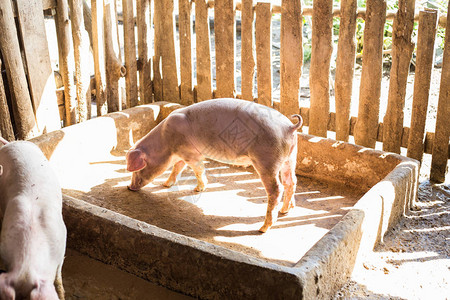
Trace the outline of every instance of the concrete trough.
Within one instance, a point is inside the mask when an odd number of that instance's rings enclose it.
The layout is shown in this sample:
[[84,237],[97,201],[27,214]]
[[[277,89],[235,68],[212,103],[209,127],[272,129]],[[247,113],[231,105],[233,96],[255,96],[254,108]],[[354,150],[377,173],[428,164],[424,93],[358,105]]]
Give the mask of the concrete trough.
[[383,237],[386,231],[398,222],[416,199],[419,166],[418,162],[401,156],[298,133],[299,145],[297,172],[299,179],[294,212],[280,219],[268,233],[261,235],[255,233],[264,220],[265,194],[255,174],[247,168],[226,167],[212,162],[207,162],[207,175],[212,183],[201,196],[196,196],[190,191],[195,185],[188,172],[183,185],[176,189],[164,190],[156,183],[142,192],[134,193],[125,189],[131,175],[125,171],[124,151],[180,105],[160,102],[114,113],[43,135],[32,140],[41,148],[61,178],[64,195],[64,217],[68,230],[68,247],[101,262],[184,294],[207,299],[306,299],[329,298],[347,281],[357,260],[364,258]]

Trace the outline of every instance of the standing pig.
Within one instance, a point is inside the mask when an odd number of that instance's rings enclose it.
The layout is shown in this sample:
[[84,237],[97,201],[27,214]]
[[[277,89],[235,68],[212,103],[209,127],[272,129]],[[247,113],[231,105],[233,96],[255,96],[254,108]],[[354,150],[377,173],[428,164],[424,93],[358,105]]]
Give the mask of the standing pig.
[[0,207],[2,219],[2,225],[0,245],[0,252],[1,258],[6,268],[6,273],[0,274],[0,299],[38,299],[42,300],[64,298],[64,293],[61,276],[61,270],[65,253],[66,235],[66,229],[62,216],[62,198],[61,189],[55,174],[51,168],[48,161],[38,147],[30,142],[21,141],[8,143],[0,137],[0,143],[6,144],[0,148]]
[[173,112],[132,147],[127,154],[127,170],[133,172],[131,182],[128,188],[136,192],[173,165],[172,171],[164,186],[169,187],[175,183],[177,175],[182,171],[186,164],[194,171],[198,184],[194,191],[200,192],[206,189],[207,179],[202,161],[206,158],[235,165],[253,165],[260,177],[268,196],[267,212],[263,226],[258,230],[265,233],[276,220],[278,213],[275,209],[280,201],[284,192],[283,206],[279,212],[286,214],[294,205],[294,193],[297,180],[295,173],[297,150],[297,139],[296,132],[302,125],[302,118],[298,115],[293,115],[299,119],[298,123],[294,125],[284,116],[276,110],[248,101],[233,99],[217,99],[200,102]]

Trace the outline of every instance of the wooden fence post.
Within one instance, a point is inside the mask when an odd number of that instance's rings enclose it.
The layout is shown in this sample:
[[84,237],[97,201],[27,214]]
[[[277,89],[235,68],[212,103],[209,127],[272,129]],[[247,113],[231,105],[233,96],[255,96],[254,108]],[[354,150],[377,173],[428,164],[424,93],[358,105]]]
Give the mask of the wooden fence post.
[[271,57],[272,37],[272,30],[271,19],[272,15],[270,2],[258,2],[256,5],[256,15],[255,28],[256,34],[255,38],[256,42],[257,72],[257,84],[258,98],[257,102],[272,108],[272,61]]
[[2,54],[7,73],[10,90],[13,98],[13,111],[18,139],[28,139],[34,137],[39,133],[34,114],[23,64],[19,44],[12,8],[10,0],[0,0],[0,50]]
[[61,128],[60,118],[56,94],[55,92],[56,88],[53,71],[51,65],[44,20],[42,2],[40,1],[17,1],[17,11],[23,46],[27,70],[27,74],[31,97],[36,118],[37,125],[41,133],[57,130]]
[[133,0],[122,0],[123,17],[124,45],[124,53],[126,73],[125,75],[126,89],[126,97],[127,109],[138,105],[139,104],[137,84],[137,67],[136,52],[135,29],[135,23],[133,9]]
[[[15,140],[14,135],[14,133],[11,121],[9,108],[7,102],[2,75],[1,76],[1,71],[0,74],[0,136],[1,136],[6,139],[6,140],[11,141]],[[1,70],[2,62],[0,59],[0,72]]]
[[185,105],[194,104],[193,84],[192,51],[191,33],[192,27],[192,13],[191,4],[190,0],[179,0],[179,28],[180,50],[180,73],[181,85],[180,96],[181,94],[180,103]]
[[[430,180],[441,183],[445,181],[445,176],[448,162],[448,158],[450,129],[450,121],[449,123],[450,115],[450,17],[447,17],[445,41],[443,61],[441,76],[440,90],[439,94],[438,107],[436,123],[434,144],[433,145],[432,158]],[[450,1],[448,8],[450,12]]]
[[153,69],[153,79],[154,97],[155,101],[163,101],[163,84],[161,70],[162,66],[161,65],[163,41],[162,16],[162,1],[158,0],[153,0],[154,8],[152,11],[153,15],[154,27],[154,46]]
[[69,12],[67,0],[57,0],[56,14],[55,19],[55,24],[58,43],[59,59],[59,66],[60,72],[64,86],[65,126],[76,124],[76,90],[74,82],[74,69],[72,40],[70,35],[71,29],[68,13]]
[[339,31],[339,36],[336,65],[335,88],[336,131],[336,139],[348,142],[350,131],[350,109],[352,94],[356,49],[356,39],[355,41],[356,26],[357,0],[341,0],[341,11]]
[[242,99],[253,101],[254,79],[255,66],[254,49],[254,41],[253,18],[253,0],[242,0],[241,23],[241,89]]
[[114,112],[122,109],[122,104],[119,97],[119,86],[118,82],[119,78],[125,74],[126,70],[123,66],[119,58],[119,49],[118,38],[115,25],[116,19],[114,0],[104,0],[104,31],[105,53],[105,63],[107,96],[108,112]]
[[333,0],[316,0],[313,4],[312,31],[312,42],[310,72],[310,90],[311,94],[310,103],[309,129],[308,133],[314,135],[325,137],[327,136],[327,130],[330,107],[329,98],[330,96],[329,91],[330,85],[329,80],[330,66],[332,50],[332,10]]
[[216,63],[216,98],[227,97],[235,97],[235,15],[235,0],[222,0],[220,1],[215,1],[214,14],[215,51]]
[[426,11],[421,11],[419,17],[419,22],[417,46],[416,64],[414,80],[413,105],[412,109],[411,124],[408,143],[407,156],[422,161],[424,146],[425,129],[429,95],[431,75],[433,66],[434,47],[437,24],[437,18],[438,14],[436,10],[428,10]]
[[90,118],[90,77],[87,68],[87,59],[89,52],[86,42],[87,31],[85,31],[83,13],[83,1],[69,0],[70,14],[72,25],[72,35],[74,48],[75,70],[77,97],[77,112],[78,122],[82,122]]
[[399,8],[393,25],[392,48],[391,57],[392,55],[392,62],[390,74],[390,78],[387,109],[383,123],[383,150],[391,152],[400,153],[403,128],[403,110],[405,101],[407,81],[412,54],[415,45],[411,41],[411,36],[414,24],[414,16],[415,0],[399,0]]
[[196,0],[195,5],[195,23],[196,45],[196,59],[197,81],[197,100],[198,102],[212,98],[212,87],[211,64],[210,39],[210,32],[207,0]]
[[386,17],[386,4],[385,0],[367,0],[367,10],[365,22],[364,37],[364,54],[363,59],[361,81],[359,101],[358,117],[354,133],[355,143],[362,146],[374,148],[376,143],[379,118],[380,96],[381,90],[382,68],[382,53],[384,26]]
[[97,116],[101,116],[107,113],[106,88],[105,59],[104,40],[104,36],[103,29],[104,19],[103,0],[91,0],[92,20],[92,39],[94,62],[94,66],[96,89]]
[[137,19],[138,52],[138,64],[137,69],[139,72],[139,94],[141,103],[151,103],[153,98],[152,93],[151,68],[151,58],[150,54],[151,44],[150,33],[151,21],[150,0],[136,0],[137,9],[136,7],[137,14],[136,21]]
[[301,71],[303,60],[302,37],[302,13],[300,0],[283,0],[281,9],[280,50],[280,112],[288,116],[300,113],[299,99],[299,95]]

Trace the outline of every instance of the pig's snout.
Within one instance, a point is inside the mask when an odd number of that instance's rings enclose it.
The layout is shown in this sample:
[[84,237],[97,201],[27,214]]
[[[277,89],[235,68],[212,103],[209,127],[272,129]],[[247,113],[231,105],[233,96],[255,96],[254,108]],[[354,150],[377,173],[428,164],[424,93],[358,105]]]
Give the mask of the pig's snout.
[[128,190],[133,191],[139,191],[140,189],[141,188],[137,188],[131,185],[129,185],[127,186]]
[[127,186],[130,191],[138,191],[142,188],[143,184],[142,185],[143,181],[141,177],[142,176],[137,175],[136,172],[133,172],[132,175],[132,177],[130,185]]

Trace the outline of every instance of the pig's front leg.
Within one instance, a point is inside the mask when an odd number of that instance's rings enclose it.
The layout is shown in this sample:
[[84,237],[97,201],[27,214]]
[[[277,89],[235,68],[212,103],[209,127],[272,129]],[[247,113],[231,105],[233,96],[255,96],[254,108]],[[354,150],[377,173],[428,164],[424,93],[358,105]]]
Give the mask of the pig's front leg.
[[198,183],[194,191],[199,192],[201,192],[205,190],[208,182],[205,172],[204,165],[201,159],[198,161],[191,161],[187,162],[189,166],[193,171],[194,172],[197,179],[197,183]]
[[168,188],[172,186],[176,181],[177,176],[181,173],[186,165],[186,163],[182,160],[180,160],[174,165],[171,173],[169,177],[165,183],[164,182],[163,186]]

